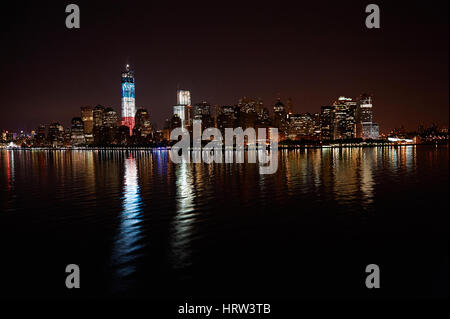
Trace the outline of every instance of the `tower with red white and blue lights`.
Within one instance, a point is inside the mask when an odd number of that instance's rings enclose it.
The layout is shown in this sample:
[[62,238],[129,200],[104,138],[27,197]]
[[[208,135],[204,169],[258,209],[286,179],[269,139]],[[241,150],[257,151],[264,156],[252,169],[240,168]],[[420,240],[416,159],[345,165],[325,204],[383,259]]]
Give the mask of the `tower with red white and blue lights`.
[[126,69],[122,74],[121,80],[122,94],[122,125],[128,126],[130,130],[130,136],[135,124],[135,115],[136,111],[135,102],[135,84],[134,71],[129,69],[131,68],[127,63]]

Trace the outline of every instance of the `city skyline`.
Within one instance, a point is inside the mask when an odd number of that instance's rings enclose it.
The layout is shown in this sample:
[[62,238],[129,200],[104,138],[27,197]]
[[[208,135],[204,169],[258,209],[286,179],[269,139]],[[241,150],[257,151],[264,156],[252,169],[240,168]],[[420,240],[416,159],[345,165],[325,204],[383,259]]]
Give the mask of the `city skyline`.
[[[176,111],[176,108],[183,107],[183,113],[185,106],[190,105],[190,106],[201,103],[207,103],[212,106],[219,107],[231,105],[238,106],[240,101],[245,98],[256,99],[261,103],[263,107],[268,109],[271,115],[273,115],[273,109],[279,101],[284,101],[290,104],[291,114],[299,115],[302,114],[313,114],[320,111],[325,106],[331,106],[342,98],[346,99],[345,95],[340,94],[330,101],[319,106],[315,109],[297,112],[298,108],[291,97],[287,97],[281,98],[279,92],[271,102],[265,103],[262,98],[256,96],[252,97],[247,95],[242,96],[232,103],[219,104],[215,103],[210,103],[204,99],[193,100],[196,102],[191,102],[191,90],[178,88],[173,92],[176,92],[176,105],[168,107],[165,117],[162,123],[156,122],[148,108],[135,102],[135,71],[127,62],[122,71],[121,98],[120,107],[116,107],[109,105],[103,105],[100,103],[93,103],[87,104],[78,108],[78,112],[84,108],[93,108],[100,105],[106,108],[110,108],[117,112],[119,118],[119,122],[126,126],[130,127],[130,135],[132,135],[132,129],[134,125],[134,117],[130,114],[136,114],[136,110],[143,109],[149,111],[152,124],[159,129],[163,128],[165,123],[169,120],[173,114],[180,113],[180,110]],[[397,125],[393,127],[386,127],[380,126],[380,133],[386,134],[401,127],[412,132],[420,126],[429,126],[436,125],[441,128],[448,128],[448,122],[435,120],[428,122],[420,121],[410,127],[405,127],[403,123]],[[18,133],[23,131],[24,133],[35,131],[41,125],[51,126],[52,123],[56,123],[61,124],[65,127],[71,127],[71,118],[50,120],[42,122],[31,128],[24,128],[12,129],[0,127],[0,130],[14,132]],[[190,102],[181,103],[179,99],[184,99],[179,95],[185,93],[189,95],[185,99]],[[356,97],[349,98],[355,101],[360,97],[365,94],[365,92]],[[369,96],[374,99],[373,92]]]
[[4,300],[142,300],[156,318],[179,316],[210,317],[299,317],[302,302],[369,300],[411,300],[448,298],[449,242],[449,0],[307,1],[107,1],[103,0],[66,2],[25,0],[5,2],[0,13],[0,69],[2,76],[0,114],[0,228]]
[[[117,78],[125,63],[130,63],[137,71],[137,92],[136,107],[145,107],[149,112],[153,122],[161,126],[175,104],[173,91],[179,86],[191,89],[193,104],[205,100],[218,105],[234,104],[242,96],[260,97],[268,107],[280,96],[293,99],[295,113],[313,112],[323,105],[328,105],[338,96],[358,96],[361,92],[373,93],[377,107],[377,117],[382,133],[403,125],[408,129],[415,129],[418,125],[435,123],[448,126],[448,42],[435,39],[448,39],[448,23],[445,14],[448,3],[440,2],[425,9],[415,2],[407,2],[408,14],[403,13],[403,6],[381,1],[382,29],[369,31],[363,24],[366,15],[360,3],[330,4],[322,8],[311,3],[295,9],[280,4],[269,8],[251,4],[215,10],[210,6],[181,4],[173,9],[163,4],[148,6],[142,4],[134,6],[114,5],[106,13],[100,10],[100,4],[79,3],[83,14],[81,29],[73,31],[65,28],[58,8],[41,8],[32,3],[24,13],[11,8],[12,15],[3,19],[2,40],[10,45],[2,51],[1,68],[8,78],[0,89],[4,98],[0,123],[1,129],[30,131],[42,123],[65,120],[65,125],[81,106],[101,104],[119,110],[121,101]],[[125,16],[131,16],[126,28],[114,23]],[[15,30],[14,14],[21,16],[25,23]],[[43,21],[36,29],[31,26],[33,16],[39,16]],[[258,12],[258,23],[254,26],[249,17]],[[408,16],[421,16],[422,24],[417,24]],[[203,29],[204,17],[208,17],[208,30]],[[188,23],[179,22],[182,16]]]

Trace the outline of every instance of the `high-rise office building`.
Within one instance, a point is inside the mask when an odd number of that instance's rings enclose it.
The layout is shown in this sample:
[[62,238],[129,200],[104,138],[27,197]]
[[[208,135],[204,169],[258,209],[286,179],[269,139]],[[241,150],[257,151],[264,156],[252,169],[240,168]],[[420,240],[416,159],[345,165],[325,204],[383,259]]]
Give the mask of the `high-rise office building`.
[[288,115],[293,114],[293,102],[291,98],[288,98],[286,105],[286,112]]
[[195,120],[200,120],[201,122],[202,130],[214,127],[214,120],[211,115],[211,106],[208,102],[204,101],[203,102],[195,104],[192,109],[192,119]]
[[289,122],[288,139],[295,140],[301,135],[300,130],[301,132],[301,115],[299,114],[292,114],[291,116],[290,114]]
[[241,111],[241,113],[256,113],[257,111],[258,105],[258,101],[254,99],[252,99],[248,97],[244,97],[240,99],[239,100],[238,106],[240,107]]
[[122,74],[121,80],[122,84],[122,125],[129,127],[129,132],[131,136],[132,130],[135,124],[135,115],[136,111],[135,102],[135,84],[134,71],[130,70],[130,66],[127,63],[126,70]]
[[[102,135],[101,141],[102,139],[102,143],[107,144],[113,144],[117,141],[115,141],[118,131],[118,114],[113,108],[109,107],[104,110],[103,120]],[[134,121],[134,116],[133,118],[133,123]]]
[[279,97],[273,108],[274,113],[273,122],[274,127],[278,128],[279,138],[279,140],[283,140],[287,135],[288,125],[288,114],[286,113],[286,109],[285,106],[281,101]]
[[321,140],[331,140],[333,139],[334,131],[334,107],[332,106],[321,106],[320,119]]
[[354,102],[352,98],[347,98],[342,96],[337,99],[334,103],[334,130],[333,139],[349,139],[355,137],[356,127],[355,115],[356,107],[356,102]]
[[208,102],[204,101],[203,102],[195,104],[193,107],[193,118],[196,119],[201,119],[202,116],[210,116],[211,114],[211,106]]
[[138,137],[139,138],[146,138],[150,136],[152,134],[153,130],[150,120],[150,116],[147,110],[146,109],[141,107],[137,111],[135,116],[135,120],[134,135]]
[[358,123],[372,123],[373,121],[372,101],[372,97],[366,94],[362,94],[358,100],[357,105],[356,119]]
[[104,117],[105,107],[101,105],[98,105],[94,107],[93,112],[93,131],[94,143],[98,145],[102,143],[103,125]]
[[97,105],[93,110],[93,121],[94,127],[99,127],[103,126],[103,119],[105,108],[105,107],[101,105]]
[[37,132],[37,133],[35,137],[35,146],[44,146],[47,144],[46,133],[46,126],[43,124],[42,124],[38,127]]
[[178,89],[177,92],[177,103],[178,104],[173,107],[173,113],[178,116],[181,122],[181,127],[184,128],[189,125],[190,119],[189,113],[186,111],[190,108],[191,102],[191,98],[190,91],[182,89]]
[[170,130],[172,130],[176,128],[182,127],[182,121],[178,115],[179,114],[174,114],[171,119],[170,122]]
[[261,106],[261,104],[258,100],[247,97],[244,97],[239,100],[238,107],[240,111],[239,122],[238,126],[242,127],[244,129],[251,127],[255,127],[256,121],[257,121],[258,113],[257,113]]
[[373,122],[373,109],[372,96],[366,94],[362,94],[359,98],[357,102],[356,111],[356,137],[364,139],[379,139],[379,125]]
[[89,106],[85,106],[87,107],[81,107],[81,117],[83,122],[85,138],[87,144],[92,144],[94,141],[93,129],[94,127],[94,121],[93,108]]
[[109,107],[104,110],[103,119],[103,126],[108,128],[117,127],[118,121],[118,117],[117,113],[113,108]]
[[55,147],[59,147],[63,146],[64,136],[64,129],[63,127],[60,123],[56,122],[55,123],[51,123],[49,126],[47,139],[50,146]]
[[313,135],[316,139],[320,138],[321,134],[321,127],[320,116],[320,112],[317,112],[313,114],[313,124],[314,128]]
[[189,90],[179,89],[177,91],[177,105],[181,105],[186,106],[191,105],[191,97],[190,92]]
[[82,119],[79,117],[74,117],[71,122],[71,135],[72,145],[75,146],[85,144],[84,130],[83,123]]
[[256,125],[258,127],[268,127],[271,125],[271,121],[270,114],[268,109],[262,106],[258,109]]
[[314,116],[309,113],[303,113],[301,114],[291,114],[289,119],[289,123],[288,138],[293,140],[298,139],[312,139],[314,134]]
[[71,136],[71,129],[70,127],[66,127],[66,128],[63,135],[63,146],[66,147],[70,147],[72,145]]
[[219,110],[219,113],[217,117],[217,127],[221,132],[224,137],[225,135],[225,128],[234,128],[236,125],[237,120],[236,113],[236,109],[240,108],[236,106],[226,105],[228,106],[221,106]]

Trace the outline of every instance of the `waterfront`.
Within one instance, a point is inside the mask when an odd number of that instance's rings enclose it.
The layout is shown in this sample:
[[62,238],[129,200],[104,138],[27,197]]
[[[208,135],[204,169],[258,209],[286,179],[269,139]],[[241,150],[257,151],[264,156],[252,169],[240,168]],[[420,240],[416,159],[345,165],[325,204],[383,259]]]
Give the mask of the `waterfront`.
[[[382,268],[384,289],[377,295],[392,297],[448,295],[445,278],[448,268],[448,146],[423,146],[312,149],[279,151],[279,169],[274,175],[259,175],[257,164],[172,164],[166,151],[124,150],[30,150],[0,150],[1,224],[2,274],[9,274],[3,286],[8,295],[41,297],[99,296],[168,298],[188,296],[219,297],[363,297],[371,295],[364,285],[365,265],[376,262]],[[83,289],[75,293],[64,288],[64,267],[70,263],[80,264]]]

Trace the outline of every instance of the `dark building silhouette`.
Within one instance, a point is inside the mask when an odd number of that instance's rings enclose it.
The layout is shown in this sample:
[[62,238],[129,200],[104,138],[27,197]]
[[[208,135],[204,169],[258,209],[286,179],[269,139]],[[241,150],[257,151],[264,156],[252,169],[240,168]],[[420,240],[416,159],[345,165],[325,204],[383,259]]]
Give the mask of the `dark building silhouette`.
[[321,135],[321,139],[324,140],[331,140],[333,139],[334,131],[334,107],[332,106],[321,106],[320,119]]
[[151,140],[152,139],[153,129],[150,119],[150,117],[149,113],[146,109],[141,107],[137,111],[135,117],[135,126],[133,130],[133,135],[135,136],[137,144],[138,143],[145,143]]
[[85,106],[87,107],[81,107],[81,117],[83,122],[84,128],[84,132],[86,144],[90,144],[94,143],[94,137],[93,133],[94,123],[93,108],[89,106]]
[[52,147],[61,147],[63,146],[64,138],[64,129],[63,127],[60,123],[56,122],[55,123],[51,123],[49,126],[47,140],[48,140],[48,144]]
[[72,145],[75,146],[85,145],[84,129],[83,122],[81,118],[82,117],[74,117],[71,122],[71,137]]

